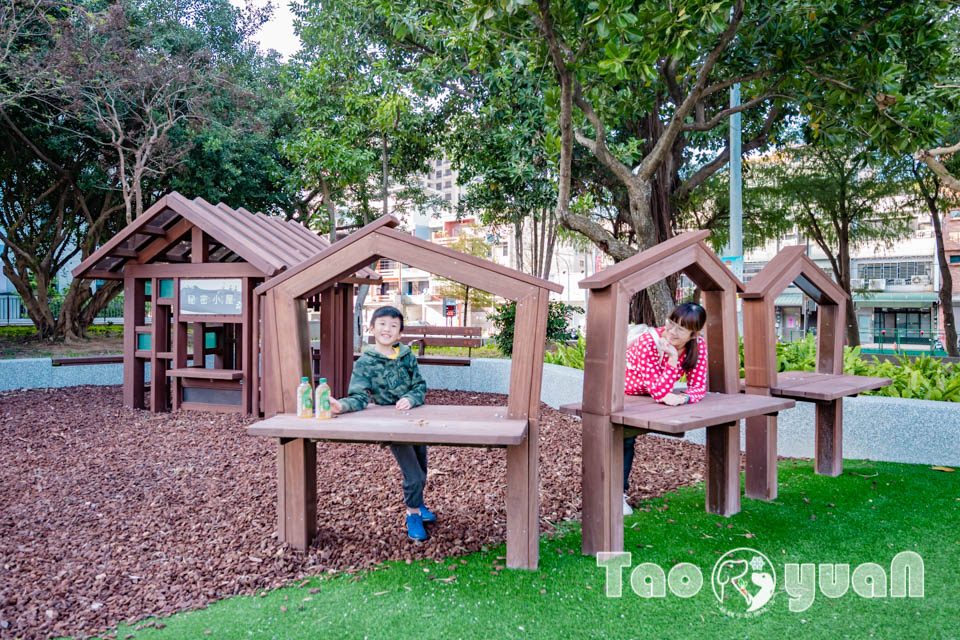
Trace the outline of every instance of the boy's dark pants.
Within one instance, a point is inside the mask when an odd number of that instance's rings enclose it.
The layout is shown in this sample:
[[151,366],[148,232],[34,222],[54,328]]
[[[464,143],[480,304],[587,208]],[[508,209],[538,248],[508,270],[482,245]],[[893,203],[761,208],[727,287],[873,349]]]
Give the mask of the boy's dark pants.
[[629,488],[629,477],[632,468],[635,455],[634,447],[636,439],[636,436],[624,438],[623,445],[623,455],[624,459],[623,470],[623,483],[624,493],[626,493]]
[[397,461],[401,469],[403,478],[402,487],[405,505],[409,508],[418,508],[423,506],[423,493],[427,476],[427,447],[423,445],[390,445],[390,449]]

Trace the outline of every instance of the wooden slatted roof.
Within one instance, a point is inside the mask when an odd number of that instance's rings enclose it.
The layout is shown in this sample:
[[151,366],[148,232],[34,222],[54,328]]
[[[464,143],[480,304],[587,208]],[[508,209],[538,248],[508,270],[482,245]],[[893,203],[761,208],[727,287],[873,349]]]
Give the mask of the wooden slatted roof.
[[[195,227],[201,228],[213,243],[210,254],[212,261],[225,262],[243,261],[255,267],[267,277],[274,276],[327,249],[331,245],[328,240],[308,230],[296,222],[249,211],[243,208],[234,209],[223,203],[214,205],[200,198],[190,200],[175,191],[163,197],[73,270],[74,278],[121,279],[126,263],[143,264],[159,262],[188,262],[190,253],[190,232]],[[382,278],[370,268],[362,268],[349,282],[379,282]]]
[[824,302],[836,304],[843,300],[850,301],[847,293],[835,282],[806,254],[807,249],[802,245],[784,247],[750,282],[742,295],[744,300],[765,298],[773,301],[778,296],[792,283],[798,287],[819,304]]
[[435,274],[482,289],[509,299],[517,299],[532,286],[562,293],[561,285],[421,239],[396,229],[400,221],[389,215],[380,218],[307,260],[260,285],[255,291],[259,296],[280,285],[292,297],[308,297],[341,278],[343,272],[349,273],[359,265],[381,256],[388,257]]
[[717,288],[743,291],[744,285],[722,262],[704,242],[709,235],[709,230],[682,233],[607,268],[578,282],[581,289],[602,289],[618,283],[633,292],[644,288],[672,273],[683,271],[703,289]]

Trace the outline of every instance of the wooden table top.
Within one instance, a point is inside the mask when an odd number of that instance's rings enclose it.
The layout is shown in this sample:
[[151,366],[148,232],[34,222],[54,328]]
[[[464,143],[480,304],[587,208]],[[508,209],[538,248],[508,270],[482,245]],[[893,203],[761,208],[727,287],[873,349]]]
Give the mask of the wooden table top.
[[844,397],[856,395],[862,392],[881,388],[892,384],[892,380],[888,378],[863,376],[827,374],[802,371],[789,371],[779,373],[777,384],[769,389],[774,396],[796,399],[803,401],[831,401]]
[[[611,423],[630,427],[673,434],[678,434],[694,429],[731,423],[744,418],[775,413],[793,407],[796,403],[790,399],[756,395],[715,393],[710,391],[700,402],[675,407],[658,403],[650,396],[624,396],[624,410],[611,414]],[[582,402],[560,406],[562,412],[580,416],[582,412]]]
[[343,442],[388,443],[501,447],[521,444],[527,436],[528,422],[526,418],[512,419],[507,417],[507,406],[493,406],[422,405],[407,411],[399,411],[393,406],[370,405],[362,411],[342,414],[328,420],[298,418],[292,414],[280,414],[254,424],[247,428],[248,435],[287,438],[303,438]]

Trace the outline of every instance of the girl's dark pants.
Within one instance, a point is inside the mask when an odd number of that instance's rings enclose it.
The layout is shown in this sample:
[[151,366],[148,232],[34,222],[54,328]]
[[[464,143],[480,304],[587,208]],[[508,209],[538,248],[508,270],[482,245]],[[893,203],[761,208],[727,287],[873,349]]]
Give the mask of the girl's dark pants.
[[623,456],[624,460],[623,467],[623,483],[624,493],[626,493],[629,488],[629,477],[633,465],[635,452],[634,447],[636,436],[624,438],[623,445]]

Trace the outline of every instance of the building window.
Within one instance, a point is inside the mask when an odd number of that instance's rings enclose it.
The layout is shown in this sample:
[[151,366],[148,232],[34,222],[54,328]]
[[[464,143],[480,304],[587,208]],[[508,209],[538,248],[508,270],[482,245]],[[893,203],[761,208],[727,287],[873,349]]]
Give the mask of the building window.
[[960,244],[960,231],[956,231],[948,233],[948,239],[950,243],[956,244]]
[[451,194],[447,193],[445,196],[445,200],[447,201],[451,201]]
[[380,259],[378,265],[377,270],[382,272],[383,271],[396,269],[397,265],[395,261],[388,259]]
[[[509,249],[508,245],[503,243],[502,248],[502,256],[504,257],[508,257],[509,253],[508,249]],[[960,255],[956,257],[960,258]]]
[[950,215],[951,219],[960,219],[960,209],[955,209],[950,211]]
[[451,186],[451,181],[449,180],[447,180],[444,185],[444,188],[450,188]]
[[437,171],[435,175],[435,178],[440,179],[442,176],[442,171]]
[[908,261],[910,262],[893,262],[861,263],[857,266],[860,279],[886,279],[890,285],[894,279],[908,280],[915,276],[931,276],[932,262]]
[[949,260],[950,264],[960,264],[960,255],[951,255]]
[[445,171],[445,176],[447,176],[451,175],[451,169],[447,168]]

